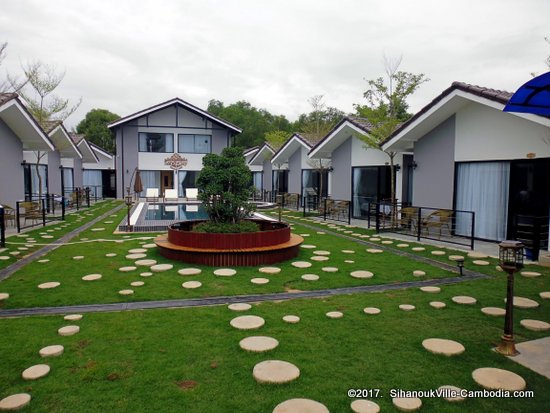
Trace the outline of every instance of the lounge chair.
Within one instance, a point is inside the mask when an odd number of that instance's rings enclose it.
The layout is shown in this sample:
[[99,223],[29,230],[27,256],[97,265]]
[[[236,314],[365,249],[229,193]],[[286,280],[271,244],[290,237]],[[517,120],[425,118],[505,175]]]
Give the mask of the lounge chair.
[[187,201],[192,200],[194,201],[198,199],[198,189],[196,188],[186,188],[185,191]]
[[451,232],[451,228],[453,211],[449,210],[438,210],[433,212],[425,218],[422,222],[422,228],[429,234],[430,228],[434,228],[439,229],[439,238],[442,234],[442,228],[446,227],[450,235]]
[[147,188],[146,193],[146,202],[158,202],[159,194],[159,189],[157,188]]
[[165,189],[164,192],[164,201],[167,202],[177,202],[178,200],[178,194],[176,189]]

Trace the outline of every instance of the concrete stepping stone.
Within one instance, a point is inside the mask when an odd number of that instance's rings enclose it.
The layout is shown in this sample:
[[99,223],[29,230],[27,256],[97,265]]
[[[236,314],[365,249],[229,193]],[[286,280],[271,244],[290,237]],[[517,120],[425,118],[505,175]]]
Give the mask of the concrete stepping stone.
[[136,260],[134,264],[138,266],[151,266],[157,264],[157,261],[152,259],[144,259],[140,260]]
[[97,228],[92,228],[91,231],[94,232],[98,232],[106,230],[104,229],[106,228],[99,227]]
[[188,281],[183,283],[182,282],[182,287],[186,289],[194,289],[198,288],[202,286],[202,283],[198,281]]
[[549,323],[542,321],[530,319],[524,319],[520,321],[520,324],[527,329],[534,331],[545,331],[550,330],[550,323]]
[[381,244],[390,245],[394,243],[393,241],[389,240],[383,240],[382,242],[381,240]]
[[50,261],[49,259],[40,259],[42,260],[38,260],[37,262],[42,263],[46,263]]
[[377,237],[372,237],[371,236],[370,241],[372,241],[376,242],[381,241],[381,238]]
[[73,260],[80,260],[84,259],[84,256],[75,256],[74,255]]
[[264,352],[269,351],[275,348],[279,345],[279,341],[274,338],[266,336],[252,336],[242,339],[239,343],[239,345],[243,350],[253,352]]
[[325,256],[314,256],[310,258],[310,260],[318,262],[322,262],[330,260],[329,259],[329,257]]
[[[438,390],[445,392],[453,391],[458,393],[464,390],[460,388],[455,386],[449,385],[443,385],[438,388]],[[465,400],[466,398],[459,395],[458,395],[454,397],[449,395],[449,397],[443,396],[443,397],[446,401],[453,402],[460,402]]]
[[149,277],[153,275],[153,273],[151,272],[143,272],[139,274],[142,277]]
[[142,248],[147,249],[149,249],[156,248],[156,244],[152,243],[148,243],[150,244],[146,244],[142,245]]
[[547,291],[539,293],[539,296],[544,299],[550,299],[550,291]]
[[13,251],[9,253],[9,254],[13,256],[17,256],[21,254],[19,251]]
[[277,360],[266,360],[255,365],[253,369],[253,376],[258,383],[282,384],[290,382],[297,379],[300,375],[300,370],[293,364],[285,361]]
[[130,285],[133,287],[139,287],[144,285],[145,283],[142,281],[135,281],[130,283]]
[[339,271],[337,267],[322,267],[322,271],[332,273]]
[[354,232],[350,230],[344,230],[343,232],[346,234],[351,234]]
[[172,264],[155,264],[150,267],[150,270],[153,272],[162,272],[170,270],[174,267],[173,266]]
[[432,286],[423,286],[425,287],[420,287],[420,290],[427,293],[438,293],[442,290],[441,289],[440,287]]
[[51,289],[56,288],[61,284],[58,282],[48,282],[40,284],[38,286],[39,289]]
[[378,308],[374,307],[367,307],[363,309],[363,311],[364,313],[370,315],[375,315],[380,313],[382,311]]
[[186,268],[178,270],[178,274],[186,276],[191,275],[197,275],[201,273],[202,271],[201,269],[195,268]]
[[142,253],[138,253],[140,254],[129,254],[124,258],[131,260],[135,260],[142,259],[147,257],[147,255]]
[[[539,306],[539,303],[535,301],[528,298],[516,296],[514,296],[513,299],[513,303],[514,307],[520,308],[523,309],[535,308]],[[506,302],[506,299],[504,299],[504,302]]]
[[485,260],[474,260],[472,261],[474,265],[482,266],[486,266],[490,265],[490,262]]
[[230,325],[235,328],[241,330],[250,330],[257,329],[261,327],[265,324],[265,320],[261,317],[252,315],[248,315],[244,316],[240,316],[235,318],[230,321]]
[[9,411],[18,410],[22,409],[30,403],[31,399],[31,395],[26,393],[17,393],[19,394],[14,394],[7,397],[1,400],[0,401],[0,410]]
[[329,410],[322,404],[316,401],[309,399],[295,398],[297,399],[290,399],[279,404],[275,408],[272,413],[329,413]]
[[468,257],[476,259],[485,259],[489,256],[483,253],[472,251],[472,252],[467,253]]
[[76,325],[68,325],[70,326],[65,326],[58,329],[58,334],[61,336],[71,336],[76,334],[80,331],[80,327]]
[[334,319],[338,319],[343,317],[344,315],[342,312],[338,311],[330,311],[332,312],[327,312],[326,315],[329,318]]
[[84,277],[83,275],[82,280],[87,281],[93,281],[98,280],[102,278],[102,275],[100,274],[90,274],[85,276]]
[[311,235],[306,233],[305,233],[303,234],[299,234],[300,236],[304,237],[308,237]]
[[502,308],[494,307],[485,307],[481,309],[481,311],[482,313],[490,316],[505,316],[506,310]]
[[422,345],[426,350],[432,353],[437,354],[448,356],[458,355],[463,353],[465,351],[465,347],[460,343],[452,340],[436,338],[431,338],[423,340]]
[[316,233],[319,235],[324,235],[327,234],[323,231],[317,231]]
[[317,250],[312,252],[314,253],[312,254],[322,256],[327,256],[331,254],[331,252],[330,251],[322,250]]
[[419,410],[422,405],[421,399],[417,398],[401,398],[393,397],[392,402],[397,409],[401,411],[408,412]]
[[270,282],[270,280],[266,278],[254,278],[249,281],[252,283],[258,285],[262,285],[266,284]]
[[486,389],[491,390],[497,390],[499,389],[511,391],[519,391],[525,389],[526,385],[525,380],[517,374],[506,370],[496,368],[492,368],[481,368],[477,369],[472,372],[472,377],[477,384]]
[[523,271],[522,270],[521,275],[525,277],[530,278],[540,277],[541,275],[541,273],[532,271]]
[[399,304],[399,309],[403,310],[404,311],[411,311],[415,310],[415,306],[414,305],[406,304],[401,304],[400,306]]
[[375,275],[372,272],[364,270],[358,270],[350,273],[351,277],[359,279],[366,279],[371,278]]
[[344,260],[344,263],[352,264],[356,262],[353,260]]
[[127,252],[130,254],[137,254],[146,253],[147,251],[147,249],[143,248],[133,248],[135,249],[131,249]]
[[460,255],[450,255],[448,258],[449,260],[454,261],[463,260],[464,258],[464,256]]
[[0,293],[0,301],[2,301],[6,300],[10,297],[9,293]]
[[301,248],[308,249],[313,249],[318,248],[314,245],[308,244],[303,244],[302,243]]
[[237,270],[224,268],[225,269],[218,269],[214,271],[214,275],[219,276],[224,276],[224,277],[236,275],[235,274],[238,272],[236,271]]
[[292,262],[291,265],[297,268],[308,268],[312,266],[313,265],[309,262],[303,261],[294,261],[296,262]]
[[342,253],[349,254],[353,254],[356,252],[353,250],[341,250]]
[[50,235],[42,235],[41,238],[46,239],[51,239],[55,237],[51,235]]
[[246,311],[250,310],[252,306],[250,304],[246,303],[235,303],[228,305],[228,309],[232,310],[233,311]]
[[454,296],[453,298],[452,296],[452,301],[458,304],[467,305],[473,305],[477,303],[477,301],[475,298],[468,296]]
[[421,270],[417,270],[413,271],[413,276],[418,277],[427,275],[426,274],[426,272]]
[[18,250],[22,251],[26,251],[30,248],[26,247],[18,247]]
[[64,315],[64,320],[69,321],[78,321],[82,319],[83,317],[83,315],[81,314],[70,314],[65,316]]
[[302,279],[306,281],[315,281],[319,280],[320,277],[318,275],[314,274],[305,274],[301,276],[301,280]]
[[370,400],[358,399],[359,400],[355,400],[351,403],[350,407],[354,413],[376,413],[380,412],[380,408],[378,404]]
[[115,257],[118,255],[115,253],[108,253],[104,255],[107,257]]
[[366,250],[366,251],[373,254],[382,253],[383,253],[383,250],[379,249],[371,248],[367,249]]
[[124,289],[119,291],[119,295],[121,295],[125,296],[134,294],[134,291],[130,289]]
[[444,302],[438,301],[433,301],[429,303],[430,306],[436,309],[441,309],[446,307],[446,304]]
[[282,317],[283,321],[287,323],[294,324],[298,323],[300,321],[300,317],[293,315],[286,315]]
[[281,269],[278,267],[261,267],[260,269],[259,267],[259,272],[267,274],[277,274],[281,272]]
[[8,260],[12,257],[6,256],[0,256],[0,261],[3,261]]
[[402,243],[395,245],[399,248],[408,248],[409,246],[410,245],[405,243]]
[[431,254],[435,256],[442,256],[446,255],[446,251],[438,250],[433,250],[435,251],[431,251]]
[[119,271],[122,272],[128,272],[136,270],[138,268],[135,266],[126,266],[119,268]]
[[53,345],[42,348],[39,352],[40,356],[44,358],[47,357],[56,357],[62,355],[64,351],[64,346],[60,345]]
[[422,247],[414,247],[410,250],[417,252],[421,252],[426,250],[426,248]]

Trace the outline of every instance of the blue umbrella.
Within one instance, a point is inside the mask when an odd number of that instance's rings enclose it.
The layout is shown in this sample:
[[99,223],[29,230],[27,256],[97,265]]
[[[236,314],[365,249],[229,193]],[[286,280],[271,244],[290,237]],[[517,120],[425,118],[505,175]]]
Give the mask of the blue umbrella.
[[517,90],[511,98],[503,110],[509,112],[517,112],[528,113],[545,116],[550,116],[550,72],[547,72],[528,81]]

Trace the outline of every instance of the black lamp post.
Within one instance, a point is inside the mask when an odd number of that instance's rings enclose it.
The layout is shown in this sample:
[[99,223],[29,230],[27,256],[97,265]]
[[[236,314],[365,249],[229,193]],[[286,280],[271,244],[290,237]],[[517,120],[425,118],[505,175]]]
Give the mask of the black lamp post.
[[523,259],[524,245],[518,241],[504,241],[499,244],[499,257],[500,267],[508,274],[507,279],[507,292],[504,331],[500,344],[497,346],[496,351],[507,356],[514,356],[520,353],[515,348],[513,333],[513,321],[514,273],[520,270],[523,266]]
[[460,276],[463,276],[464,261],[465,261],[463,257],[461,257],[456,259],[456,263],[459,269],[459,272]]
[[127,187],[127,194],[125,198],[125,203],[127,207],[127,232],[132,232],[132,228],[130,222],[130,213],[131,207],[133,204],[133,198],[130,192],[130,187]]

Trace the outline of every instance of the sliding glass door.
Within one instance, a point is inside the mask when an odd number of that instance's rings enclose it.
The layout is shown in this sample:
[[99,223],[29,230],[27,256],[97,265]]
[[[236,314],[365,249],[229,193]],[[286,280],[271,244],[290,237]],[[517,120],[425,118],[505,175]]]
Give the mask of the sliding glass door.
[[364,167],[356,167],[352,168],[352,209],[353,217],[358,218],[366,218],[368,214],[370,204],[383,201],[381,200],[391,199],[391,171],[390,166],[368,166]]

